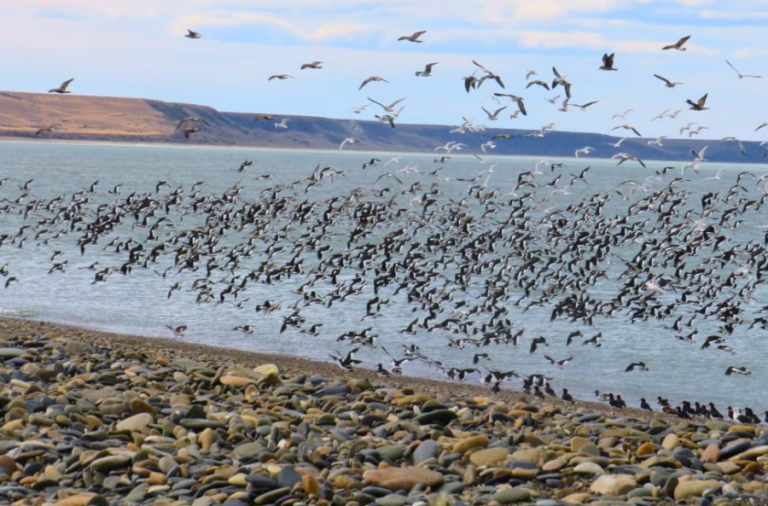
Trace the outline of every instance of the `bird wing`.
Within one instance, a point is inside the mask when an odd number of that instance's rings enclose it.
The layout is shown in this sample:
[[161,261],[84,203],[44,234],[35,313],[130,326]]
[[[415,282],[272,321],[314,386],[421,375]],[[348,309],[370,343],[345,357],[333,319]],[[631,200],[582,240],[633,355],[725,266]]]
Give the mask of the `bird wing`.
[[373,77],[369,77],[363,81],[359,88],[360,91],[364,86],[373,81]]
[[668,84],[669,85],[671,85],[671,81],[664,77],[657,74],[653,74],[656,78],[661,80]]
[[552,70],[553,70],[554,75],[559,79],[563,78],[562,77],[554,66],[553,66]]
[[423,31],[418,31],[413,34],[412,37],[412,38],[416,39],[418,38],[425,33],[426,33],[426,30],[421,30]]
[[705,105],[708,95],[708,93],[699,99],[698,104],[699,107],[703,107]]
[[498,115],[501,112],[507,108],[507,106],[503,106],[495,111],[493,115],[494,117]]
[[737,73],[737,75],[741,76],[740,72],[726,59],[726,63]]
[[637,130],[636,128],[632,127],[631,128],[631,129],[634,133],[640,137],[641,137],[641,135]]
[[524,103],[522,99],[518,99],[517,102],[518,107],[520,112],[524,115],[527,115],[527,112]]
[[375,100],[368,97],[368,100],[375,104],[379,105],[380,106],[384,109],[386,110],[387,109],[385,105]]
[[687,103],[693,107],[697,107],[698,105],[698,104],[693,102],[692,100],[688,99],[687,98],[686,103]]
[[70,79],[65,81],[61,84],[60,89],[62,90],[66,90],[70,83],[74,81],[74,77]]
[[675,46],[679,47],[683,47],[681,46],[690,39],[691,35],[687,35],[687,36],[681,38],[675,45]]
[[439,62],[433,62],[435,63],[430,63],[425,66],[425,70],[427,73],[431,73],[432,67],[435,65],[439,64]]
[[396,105],[406,99],[404,98],[400,98],[402,99],[397,100],[391,104],[389,106],[387,109],[393,109]]
[[472,60],[472,63],[481,69],[486,72],[490,72],[485,67],[474,60]]

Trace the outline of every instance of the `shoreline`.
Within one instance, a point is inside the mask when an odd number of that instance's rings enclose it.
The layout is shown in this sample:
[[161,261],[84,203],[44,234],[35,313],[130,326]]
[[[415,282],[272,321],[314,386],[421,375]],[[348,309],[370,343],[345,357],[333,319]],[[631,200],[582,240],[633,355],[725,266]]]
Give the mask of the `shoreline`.
[[342,372],[329,364],[290,357],[238,351],[165,339],[113,334],[42,322],[0,318],[0,413],[5,417],[0,440],[0,500],[3,504],[67,506],[165,505],[182,506],[408,506],[454,506],[528,504],[547,506],[679,504],[703,497],[701,505],[761,506],[768,504],[768,433],[763,426],[732,426],[721,421],[695,422],[625,410],[614,410],[592,403],[564,404],[553,399],[533,400],[512,391],[489,397],[475,387],[407,377],[382,379],[369,371]]
[[[29,144],[41,143],[42,144],[84,146],[105,146],[195,149],[224,149],[247,150],[282,152],[287,151],[333,153],[342,154],[375,154],[436,156],[440,154],[428,150],[420,151],[386,150],[367,150],[350,148],[346,150],[340,150],[332,148],[278,147],[239,145],[207,144],[162,142],[164,141],[153,142],[149,141],[137,142],[102,140],[63,139],[40,139],[29,137],[0,136],[0,144],[24,143]],[[524,159],[557,160],[568,160],[610,162],[616,159],[595,156],[591,157],[577,158],[570,156],[522,154],[518,155],[490,154],[485,157],[518,160]],[[705,161],[703,167],[726,163],[733,165],[746,165],[763,167],[768,171],[768,165],[756,161],[750,162],[715,162]],[[644,159],[644,162],[664,164],[675,163],[686,163],[682,160],[649,159]],[[473,154],[460,154],[453,154],[451,158],[473,158]]]
[[380,376],[370,369],[358,368],[351,372],[345,371],[332,363],[295,356],[250,351],[188,342],[171,338],[143,336],[102,331],[71,325],[4,315],[0,315],[0,335],[24,332],[58,336],[88,344],[113,348],[121,351],[151,348],[160,353],[183,356],[205,363],[219,363],[255,366],[266,363],[273,363],[283,371],[294,374],[318,374],[333,380],[364,379],[401,388],[410,388],[431,395],[449,395],[457,399],[466,400],[479,396],[503,403],[530,402],[537,404],[549,404],[573,409],[583,408],[614,416],[629,416],[645,420],[661,419],[666,420],[682,420],[675,416],[655,410],[651,412],[632,407],[617,409],[606,404],[577,398],[573,403],[567,403],[556,397],[546,396],[542,400],[521,391],[504,388],[497,394],[491,394],[489,386],[475,385],[424,378],[416,376],[393,375],[386,378]]

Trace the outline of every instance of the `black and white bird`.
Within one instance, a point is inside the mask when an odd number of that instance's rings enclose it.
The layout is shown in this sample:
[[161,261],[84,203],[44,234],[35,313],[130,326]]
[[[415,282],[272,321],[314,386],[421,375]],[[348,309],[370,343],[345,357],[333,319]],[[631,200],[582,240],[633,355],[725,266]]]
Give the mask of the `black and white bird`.
[[335,360],[339,367],[347,371],[352,371],[354,365],[362,363],[362,361],[354,358],[354,354],[358,352],[360,348],[355,348],[348,352],[346,356],[336,351],[336,355],[328,355],[334,360]]
[[627,366],[624,372],[631,372],[636,370],[639,371],[648,371],[649,369],[644,362],[634,362],[636,363],[632,363]]
[[726,369],[725,374],[727,377],[733,374],[742,375],[751,375],[751,371],[745,367],[741,366],[730,366]]

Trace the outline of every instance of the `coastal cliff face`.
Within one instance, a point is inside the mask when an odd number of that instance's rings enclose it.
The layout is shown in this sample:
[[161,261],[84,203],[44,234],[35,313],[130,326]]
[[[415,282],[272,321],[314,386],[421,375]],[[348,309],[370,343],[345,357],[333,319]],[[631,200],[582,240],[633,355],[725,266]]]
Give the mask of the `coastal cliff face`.
[[[14,92],[0,92],[0,137],[121,142],[189,143],[209,145],[317,149],[336,149],[345,138],[352,137],[360,142],[347,146],[347,150],[433,152],[435,147],[453,141],[466,144],[465,154],[480,152],[479,146],[499,132],[523,136],[495,141],[497,147],[488,153],[497,155],[573,156],[575,150],[588,146],[596,148],[594,156],[607,159],[618,151],[606,144],[617,141],[617,137],[599,134],[575,132],[551,132],[543,138],[525,137],[531,131],[504,129],[489,129],[483,132],[461,134],[449,133],[454,127],[443,125],[398,124],[395,129],[382,122],[273,114],[273,119],[254,121],[255,113],[239,113],[221,112],[211,107],[144,99],[70,95],[56,95]],[[721,162],[760,162],[765,150],[756,143],[744,143],[748,156],[742,156],[736,143],[697,139],[666,140],[663,147],[647,146],[647,139],[629,138],[622,145],[622,151],[647,159],[666,160],[691,160],[691,149],[699,150],[708,144],[707,160]],[[187,140],[177,126],[179,120],[188,116],[199,116],[209,123]],[[284,118],[289,118],[287,129],[279,129],[274,126]],[[58,125],[54,131],[35,135],[38,129]]]

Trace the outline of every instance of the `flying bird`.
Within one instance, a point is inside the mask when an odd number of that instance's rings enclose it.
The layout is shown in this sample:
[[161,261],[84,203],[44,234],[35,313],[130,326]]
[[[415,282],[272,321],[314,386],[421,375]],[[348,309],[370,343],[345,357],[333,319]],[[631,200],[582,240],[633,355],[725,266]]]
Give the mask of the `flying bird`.
[[323,69],[322,65],[324,62],[319,61],[315,61],[311,63],[306,63],[302,65],[300,69],[302,70],[307,69]]
[[705,105],[708,95],[706,94],[700,98],[697,102],[693,102],[690,98],[685,101],[691,106],[690,109],[695,111],[699,111],[708,110],[708,109]]
[[578,159],[580,154],[588,155],[589,154],[593,151],[595,151],[595,148],[588,146],[585,147],[580,149],[575,150],[574,155]]
[[177,126],[177,130],[179,130],[183,124],[187,123],[188,122],[201,122],[210,127],[210,123],[204,119],[200,117],[193,116],[189,116],[184,118],[180,120]]
[[600,70],[609,71],[615,71],[619,69],[613,67],[614,63],[614,59],[615,53],[611,53],[609,56],[607,53],[602,56],[602,64],[599,68]]
[[725,60],[728,65],[735,71],[739,79],[748,78],[762,78],[762,76],[756,75],[752,75],[742,74],[727,60]]
[[398,41],[403,41],[403,40],[412,42],[417,43],[422,43],[423,41],[418,39],[422,36],[422,35],[426,33],[426,30],[421,31],[418,31],[409,36],[402,36],[398,38]]
[[528,115],[523,101],[523,98],[512,94],[494,93],[494,96],[501,97],[506,97],[516,102],[519,110],[523,115]]
[[498,114],[507,108],[507,106],[505,106],[498,109],[494,112],[492,113],[483,107],[480,108],[487,114],[489,120],[494,121],[498,120]]
[[377,76],[371,76],[364,80],[360,86],[359,89],[360,90],[368,84],[372,82],[388,82],[387,80],[381,77]]
[[50,93],[66,94],[71,93],[68,89],[69,84],[74,81],[74,78],[72,78],[66,81],[65,81],[57,88],[50,89],[49,92]]
[[686,51],[687,48],[684,48],[683,45],[689,40],[691,36],[689,35],[684,37],[683,37],[673,44],[667,45],[662,48],[662,50],[668,50],[672,49],[682,51]]
[[271,75],[268,79],[268,81],[275,80],[275,79],[282,80],[286,80],[292,78],[293,78],[293,76],[288,74],[278,74],[274,75]]
[[406,98],[402,98],[397,100],[388,106],[386,106],[383,104],[377,101],[370,98],[368,98],[369,101],[380,106],[387,112],[394,112],[394,107],[402,101]]
[[675,86],[685,84],[681,82],[674,82],[662,76],[657,74],[653,74],[656,78],[664,82],[666,87],[675,89]]
[[190,29],[186,29],[188,33],[184,35],[184,37],[192,39],[197,39],[201,38],[201,34],[198,32],[194,31]]
[[614,127],[611,131],[613,131],[619,129],[630,130],[635,133],[638,137],[642,137],[639,131],[634,127],[630,125],[625,124]]
[[432,74],[432,67],[440,63],[438,62],[433,62],[435,63],[430,63],[425,65],[425,69],[422,71],[418,71],[414,74],[418,77],[430,77]]

